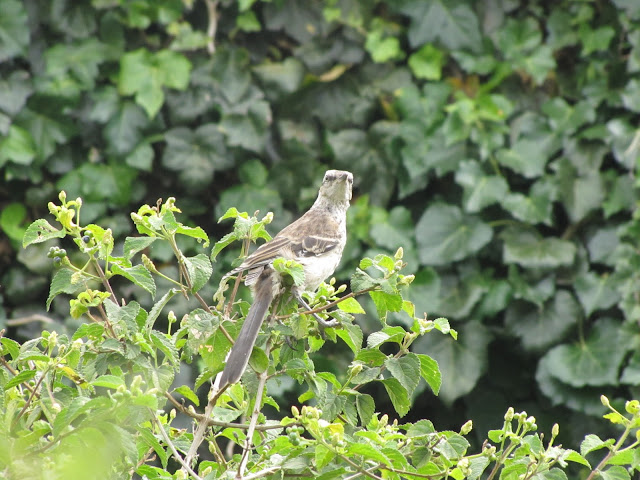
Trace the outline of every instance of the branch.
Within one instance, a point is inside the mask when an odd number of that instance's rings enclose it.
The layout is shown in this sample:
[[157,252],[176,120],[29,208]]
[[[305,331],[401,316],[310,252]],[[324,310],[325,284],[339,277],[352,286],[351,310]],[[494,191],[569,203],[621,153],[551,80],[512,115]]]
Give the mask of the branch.
[[340,298],[325,305],[307,311],[301,312],[297,312],[289,314],[276,316],[275,319],[280,320],[285,319],[298,314],[310,315],[322,312],[337,305],[341,302],[345,300],[377,289],[378,287],[377,285],[356,292],[352,292]]
[[26,316],[12,319],[7,320],[7,326],[17,326],[35,322],[49,323],[53,323],[54,321],[53,319],[47,316],[40,314],[34,314]]
[[[250,425],[239,423],[218,421],[211,418],[207,418],[202,414],[196,413],[190,410],[173,397],[170,393],[166,392],[163,395],[181,412],[196,420],[207,422],[208,426],[216,426],[226,428],[248,429]],[[273,424],[271,425],[257,425],[255,430],[260,431],[265,431],[285,428],[280,424]],[[300,425],[296,422],[291,425]]]
[[207,36],[209,39],[207,46],[207,50],[212,55],[215,51],[215,37],[217,29],[218,17],[217,8],[218,4],[218,0],[206,0],[206,2],[209,20],[207,32]]
[[[173,456],[192,477],[197,480],[202,480],[191,468],[182,458],[171,441],[163,426],[157,418],[155,414],[153,414],[153,421],[157,426],[164,441],[171,451]],[[153,413],[151,409],[148,410]]]
[[[255,431],[258,419],[260,415],[260,409],[264,391],[267,379],[268,379],[267,370],[265,370],[258,375],[258,384],[255,396],[254,407],[251,417],[250,423],[246,435],[245,444],[243,448],[242,458],[236,475],[236,479],[243,479],[247,464],[249,459],[249,455],[252,449],[252,438]],[[271,341],[269,340],[265,348],[265,352],[268,358],[270,353],[271,345]]]

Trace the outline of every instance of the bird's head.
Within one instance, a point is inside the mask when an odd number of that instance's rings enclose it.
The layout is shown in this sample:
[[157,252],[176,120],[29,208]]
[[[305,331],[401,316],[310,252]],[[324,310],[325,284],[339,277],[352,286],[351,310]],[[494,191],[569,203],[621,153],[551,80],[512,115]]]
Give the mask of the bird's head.
[[329,170],[325,173],[319,193],[319,198],[321,197],[334,203],[344,203],[348,204],[352,197],[353,174],[351,172],[338,170]]

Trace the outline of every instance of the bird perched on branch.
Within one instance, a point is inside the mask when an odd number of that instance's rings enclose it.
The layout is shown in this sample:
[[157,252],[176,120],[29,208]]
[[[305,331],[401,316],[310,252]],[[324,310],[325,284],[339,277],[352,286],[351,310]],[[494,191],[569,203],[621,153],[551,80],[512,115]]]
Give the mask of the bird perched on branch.
[[[317,199],[309,210],[301,217],[283,229],[270,241],[262,245],[253,253],[247,257],[241,265],[228,273],[222,280],[247,270],[245,284],[253,289],[254,299],[240,332],[227,358],[225,367],[219,378],[217,389],[221,390],[240,379],[248,363],[250,355],[267,311],[273,300],[283,289],[281,275],[273,269],[272,262],[277,258],[292,259],[302,265],[305,276],[304,285],[292,288],[292,293],[305,308],[311,310],[301,295],[302,290],[312,292],[328,277],[333,274],[340,261],[346,241],[346,214],[352,195],[353,176],[351,172],[336,170],[328,170],[325,174]],[[335,326],[338,322],[326,322],[316,315],[316,319],[325,326]]]

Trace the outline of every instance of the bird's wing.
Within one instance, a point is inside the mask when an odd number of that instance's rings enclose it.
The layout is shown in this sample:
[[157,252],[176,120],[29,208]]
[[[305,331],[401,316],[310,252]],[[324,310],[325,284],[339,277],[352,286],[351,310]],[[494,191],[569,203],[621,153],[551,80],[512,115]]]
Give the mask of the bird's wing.
[[334,249],[339,245],[339,241],[334,237],[326,237],[314,235],[309,235],[302,238],[301,241],[292,242],[290,247],[296,257],[306,257],[319,256],[327,253]]

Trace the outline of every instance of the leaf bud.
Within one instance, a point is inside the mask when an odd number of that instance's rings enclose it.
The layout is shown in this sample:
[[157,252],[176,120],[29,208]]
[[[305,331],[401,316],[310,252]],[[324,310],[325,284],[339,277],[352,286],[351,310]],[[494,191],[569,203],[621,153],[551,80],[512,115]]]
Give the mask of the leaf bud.
[[473,424],[472,420],[468,420],[461,428],[460,433],[461,435],[465,435],[469,434],[472,430],[473,426]]
[[626,412],[630,414],[637,414],[640,410],[640,402],[637,400],[626,401],[625,408]]
[[511,422],[513,419],[515,414],[514,411],[513,407],[509,407],[509,408],[506,413],[504,419],[506,420],[504,421]]

